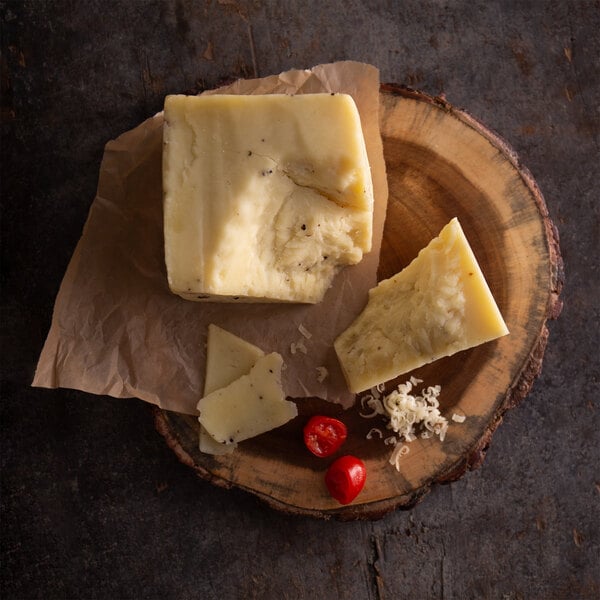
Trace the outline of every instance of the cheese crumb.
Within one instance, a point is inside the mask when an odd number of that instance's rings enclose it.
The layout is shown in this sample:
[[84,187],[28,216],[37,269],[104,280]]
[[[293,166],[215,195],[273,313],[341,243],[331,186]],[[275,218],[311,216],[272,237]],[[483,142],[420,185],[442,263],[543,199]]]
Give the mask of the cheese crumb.
[[313,338],[312,337],[312,333],[306,329],[303,325],[304,324],[300,324],[298,327],[299,332],[307,339]]
[[466,417],[465,415],[462,415],[455,413],[452,416],[452,421],[460,423],[462,423],[465,421]]
[[307,349],[302,340],[300,340],[296,342],[292,342],[290,346],[290,350],[291,354],[295,355],[298,351],[304,353],[302,354],[307,354]]
[[320,367],[316,367],[317,373],[317,380],[320,384],[321,383],[328,377],[328,371],[325,367],[321,366]]

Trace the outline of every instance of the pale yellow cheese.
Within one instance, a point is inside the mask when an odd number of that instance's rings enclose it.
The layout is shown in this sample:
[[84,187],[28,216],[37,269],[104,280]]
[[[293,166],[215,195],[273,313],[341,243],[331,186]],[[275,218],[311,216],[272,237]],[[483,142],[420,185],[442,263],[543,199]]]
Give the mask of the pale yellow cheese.
[[231,96],[168,96],[165,101],[164,120],[163,177],[165,256],[170,290],[190,300],[232,301],[281,301],[315,303],[321,300],[336,273],[344,266],[358,263],[371,247],[373,207],[372,179],[358,112],[352,97],[342,94],[307,94],[299,95]]
[[204,388],[204,396],[226,386],[243,375],[248,373],[260,357],[264,356],[264,352],[256,346],[213,324],[208,325],[206,372]]
[[213,392],[201,399],[197,405],[200,415],[199,422],[218,443],[232,444],[253,437],[282,425],[298,415],[295,402],[287,401],[281,383],[282,356],[277,353],[272,353],[259,358],[248,374],[239,378],[229,385]]
[[354,322],[334,341],[335,348],[350,390],[358,393],[440,358],[464,350],[507,334],[508,330],[458,220],[455,218],[443,228],[439,236],[430,242],[406,268],[391,278],[383,281],[370,291],[367,306]]
[[[206,371],[204,391],[205,396],[220,388],[225,387],[242,376],[248,374],[258,359],[265,355],[261,349],[211,323],[208,327]],[[210,454],[217,455],[230,454],[238,444],[223,444],[218,442],[206,431],[204,427],[200,425],[199,442],[200,451]]]

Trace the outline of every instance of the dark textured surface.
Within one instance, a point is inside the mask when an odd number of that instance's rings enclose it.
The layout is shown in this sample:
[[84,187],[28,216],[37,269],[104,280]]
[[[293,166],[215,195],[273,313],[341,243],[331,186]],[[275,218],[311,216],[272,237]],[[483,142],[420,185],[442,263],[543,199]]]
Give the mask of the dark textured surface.
[[[101,1],[53,1],[0,2],[2,37],[2,361],[2,597],[11,598],[600,598],[600,564],[599,341],[600,131],[600,3],[552,0],[363,2]],[[541,377],[524,403],[509,414],[496,434],[483,467],[453,484],[437,488],[413,511],[394,513],[375,523],[322,522],[279,515],[244,493],[213,488],[179,463],[153,428],[150,409],[141,402],[92,397],[75,391],[30,389],[37,356],[49,327],[54,298],[93,199],[104,143],[161,109],[164,94],[211,86],[231,77],[261,75],[347,58],[377,64],[383,80],[411,85],[468,110],[510,142],[538,181],[560,234],[567,280],[562,317],[553,324]]]

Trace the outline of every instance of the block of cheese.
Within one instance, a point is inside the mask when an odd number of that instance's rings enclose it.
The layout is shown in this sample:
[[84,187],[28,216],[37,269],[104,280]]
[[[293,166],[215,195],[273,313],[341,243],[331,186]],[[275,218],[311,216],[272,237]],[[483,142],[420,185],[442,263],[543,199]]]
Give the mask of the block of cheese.
[[282,425],[298,415],[295,403],[286,400],[281,381],[282,356],[277,353],[272,353],[259,358],[248,374],[241,377],[232,383],[209,394],[200,400],[197,406],[200,414],[199,422],[218,443],[232,444],[253,437]]
[[440,358],[472,347],[507,334],[508,330],[460,224],[456,217],[443,228],[439,236],[431,241],[406,268],[391,278],[383,281],[370,291],[367,306],[352,324],[336,339],[334,346],[350,390],[358,393]]
[[165,258],[170,289],[186,299],[220,301],[267,301],[319,303],[340,268],[357,263],[371,247],[373,208],[372,180],[358,111],[351,96],[343,94],[305,94],[301,95],[261,95],[167,96],[164,109],[163,175]]
[[[208,327],[206,371],[204,391],[205,396],[220,388],[225,387],[244,375],[248,374],[258,359],[265,355],[261,349],[212,323]],[[230,454],[238,444],[223,444],[216,441],[201,424],[199,436],[199,449],[203,452],[215,455]]]

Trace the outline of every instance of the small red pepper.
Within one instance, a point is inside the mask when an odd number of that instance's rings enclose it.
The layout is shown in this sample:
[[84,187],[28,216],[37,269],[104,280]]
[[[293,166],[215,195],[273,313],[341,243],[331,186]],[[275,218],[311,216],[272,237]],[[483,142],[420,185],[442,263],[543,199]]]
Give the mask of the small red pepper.
[[332,463],[327,472],[325,478],[325,482],[331,496],[341,504],[349,504],[354,500],[363,488],[366,480],[366,468],[363,462],[354,456],[350,455],[346,455],[339,458]]
[[307,423],[304,428],[304,441],[307,448],[315,455],[319,457],[326,457],[335,453],[347,438],[347,429],[343,422],[331,417],[321,416],[313,416]]

